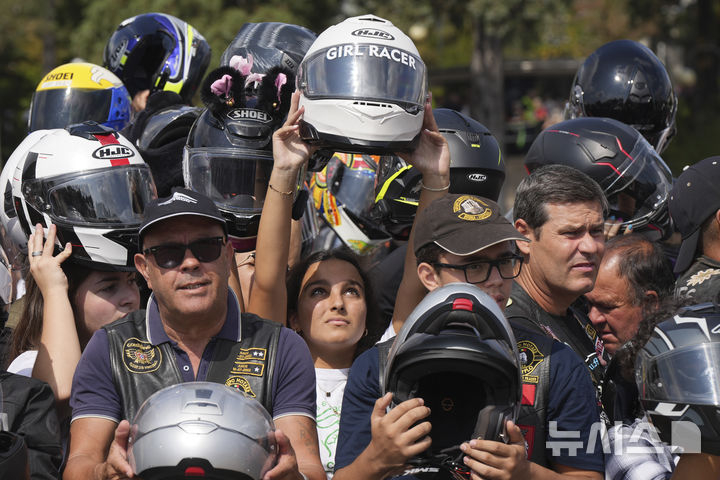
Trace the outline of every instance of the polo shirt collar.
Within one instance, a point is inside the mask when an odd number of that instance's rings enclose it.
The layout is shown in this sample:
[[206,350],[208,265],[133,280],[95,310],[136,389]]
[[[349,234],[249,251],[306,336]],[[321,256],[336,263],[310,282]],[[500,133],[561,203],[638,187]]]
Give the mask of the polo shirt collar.
[[[241,342],[241,313],[239,304],[236,296],[232,289],[228,288],[227,307],[227,317],[220,331],[212,338],[220,338],[236,342]],[[153,293],[151,294],[146,307],[146,331],[149,342],[154,345],[159,345],[166,342],[174,343],[167,334],[164,328],[160,317],[157,302]]]

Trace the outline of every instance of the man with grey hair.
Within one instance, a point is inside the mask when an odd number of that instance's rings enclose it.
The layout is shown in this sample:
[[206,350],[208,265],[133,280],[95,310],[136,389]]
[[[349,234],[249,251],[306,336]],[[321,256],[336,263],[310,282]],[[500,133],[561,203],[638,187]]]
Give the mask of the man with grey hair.
[[517,189],[514,207],[514,223],[517,230],[531,241],[518,243],[518,248],[525,258],[525,266],[515,280],[506,313],[507,318],[515,318],[528,326],[569,345],[585,362],[595,384],[599,385],[606,361],[602,341],[584,313],[573,305],[582,295],[592,290],[604,250],[604,216],[608,209],[607,201],[599,185],[587,175],[571,167],[560,165],[547,165],[536,170],[522,181]]

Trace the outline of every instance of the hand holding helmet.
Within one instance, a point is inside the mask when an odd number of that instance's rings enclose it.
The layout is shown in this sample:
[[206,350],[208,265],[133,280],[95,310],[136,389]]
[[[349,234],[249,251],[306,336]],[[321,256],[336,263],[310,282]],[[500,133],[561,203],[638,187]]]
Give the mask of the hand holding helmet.
[[280,172],[290,172],[294,184],[297,179],[297,174],[308,159],[316,149],[302,140],[299,134],[299,122],[305,109],[298,109],[299,97],[299,91],[293,93],[289,112],[284,125],[273,134],[273,170]]
[[68,279],[61,267],[62,263],[69,258],[72,252],[71,242],[67,242],[63,250],[57,255],[53,256],[57,230],[57,226],[53,224],[48,228],[47,241],[42,240],[44,232],[42,226],[38,223],[28,239],[28,259],[32,275],[46,302],[53,290],[62,296],[68,296]]

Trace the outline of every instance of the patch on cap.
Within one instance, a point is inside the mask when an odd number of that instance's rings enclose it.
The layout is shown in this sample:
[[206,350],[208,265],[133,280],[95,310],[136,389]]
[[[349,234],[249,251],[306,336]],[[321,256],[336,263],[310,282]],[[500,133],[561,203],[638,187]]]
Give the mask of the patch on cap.
[[453,212],[456,213],[458,218],[467,221],[482,221],[487,219],[492,216],[493,212],[489,205],[477,197],[469,195],[462,195],[453,202]]

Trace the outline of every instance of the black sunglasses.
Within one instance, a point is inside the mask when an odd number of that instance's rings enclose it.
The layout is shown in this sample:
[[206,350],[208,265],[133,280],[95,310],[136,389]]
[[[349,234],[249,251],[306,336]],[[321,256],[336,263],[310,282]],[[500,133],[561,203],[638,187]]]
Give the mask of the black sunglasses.
[[153,255],[156,263],[159,267],[167,269],[174,268],[182,263],[185,256],[185,252],[189,249],[194,257],[199,261],[205,263],[212,262],[218,259],[225,243],[225,237],[216,237],[202,238],[194,241],[188,244],[180,244],[176,243],[153,246],[142,251],[146,255]]

